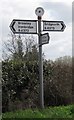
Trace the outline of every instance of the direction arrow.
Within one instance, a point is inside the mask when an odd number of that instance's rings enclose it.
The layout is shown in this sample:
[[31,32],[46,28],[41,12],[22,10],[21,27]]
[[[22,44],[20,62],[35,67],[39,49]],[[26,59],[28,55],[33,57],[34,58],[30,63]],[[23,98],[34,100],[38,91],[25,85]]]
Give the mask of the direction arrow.
[[37,34],[37,20],[19,20],[15,19],[11,22],[10,27],[11,31],[15,34]]
[[65,27],[66,27],[63,21],[43,21],[43,31],[64,31]]
[[43,44],[48,44],[49,42],[49,40],[50,38],[48,33],[43,34],[41,35],[42,43]]

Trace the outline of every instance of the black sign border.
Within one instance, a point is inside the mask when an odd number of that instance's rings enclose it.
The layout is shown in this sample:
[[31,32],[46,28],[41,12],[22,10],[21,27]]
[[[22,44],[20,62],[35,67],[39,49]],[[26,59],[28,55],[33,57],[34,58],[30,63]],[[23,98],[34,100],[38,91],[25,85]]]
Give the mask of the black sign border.
[[47,34],[48,38],[48,42],[47,43],[43,43],[40,45],[48,44],[50,39],[49,33],[43,33],[45,34],[41,34],[41,37],[46,34]]
[[47,31],[54,32],[63,32],[66,27],[66,26],[63,21],[49,21],[43,20],[43,23],[46,22],[54,22],[58,23],[58,22],[62,24],[62,26],[61,30],[45,30],[44,28],[44,23],[43,25],[43,31]]
[[[15,34],[37,34],[37,20],[25,20],[21,19],[23,20],[19,19],[13,19],[9,27],[10,27],[11,31]],[[14,29],[13,26],[14,22],[16,22],[17,21],[25,21],[32,22],[36,22],[36,32],[35,33],[31,32],[27,33],[28,32],[24,33],[26,32],[17,32],[12,29]]]

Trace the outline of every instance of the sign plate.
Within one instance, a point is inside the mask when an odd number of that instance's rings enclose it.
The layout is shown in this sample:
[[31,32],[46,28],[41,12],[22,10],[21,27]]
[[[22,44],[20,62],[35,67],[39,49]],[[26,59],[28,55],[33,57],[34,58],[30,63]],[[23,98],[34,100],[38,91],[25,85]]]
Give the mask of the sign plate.
[[65,27],[66,27],[63,21],[43,21],[43,31],[64,31]]
[[15,34],[37,34],[37,20],[19,20],[15,19],[11,22],[10,27],[11,31]]
[[42,43],[43,44],[48,44],[49,42],[49,40],[50,38],[48,33],[43,34],[41,35]]

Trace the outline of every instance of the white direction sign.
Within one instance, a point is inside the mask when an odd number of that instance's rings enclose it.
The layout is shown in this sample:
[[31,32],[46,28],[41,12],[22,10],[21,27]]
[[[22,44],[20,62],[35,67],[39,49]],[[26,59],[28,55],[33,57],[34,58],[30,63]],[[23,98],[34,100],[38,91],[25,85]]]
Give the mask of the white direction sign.
[[37,34],[37,20],[19,20],[15,19],[11,22],[10,27],[10,28],[14,34]]
[[41,35],[42,43],[43,44],[48,44],[49,42],[49,40],[50,38],[48,33],[43,34]]
[[43,21],[43,31],[64,31],[65,27],[66,27],[63,21]]

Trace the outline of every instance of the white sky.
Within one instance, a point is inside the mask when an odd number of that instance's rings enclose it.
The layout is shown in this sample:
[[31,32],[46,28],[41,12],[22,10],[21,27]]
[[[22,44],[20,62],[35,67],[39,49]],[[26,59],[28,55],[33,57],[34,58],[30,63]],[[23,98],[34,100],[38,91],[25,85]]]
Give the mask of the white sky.
[[[36,20],[37,18],[37,16],[35,14],[35,9],[38,7],[43,7],[44,11],[45,11],[43,16],[42,19],[45,20],[59,21],[60,20],[64,22],[66,26],[64,32],[50,32],[46,31],[45,33],[49,32],[50,38],[49,44],[43,45],[43,51],[45,54],[46,59],[54,59],[62,56],[69,55],[71,56],[72,54],[72,1],[74,0],[0,0],[0,17],[1,17],[0,22],[0,35],[1,41],[5,41],[8,39],[6,39],[10,31],[11,31],[9,27],[10,24],[13,19],[17,19],[32,20]],[[0,59],[1,57],[1,43],[0,45]]]

